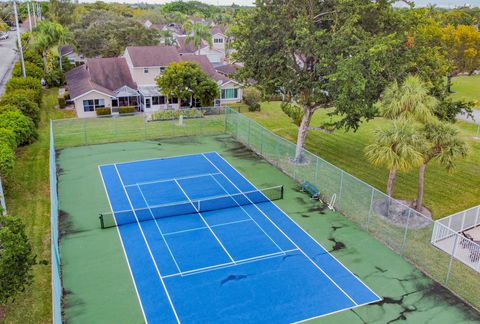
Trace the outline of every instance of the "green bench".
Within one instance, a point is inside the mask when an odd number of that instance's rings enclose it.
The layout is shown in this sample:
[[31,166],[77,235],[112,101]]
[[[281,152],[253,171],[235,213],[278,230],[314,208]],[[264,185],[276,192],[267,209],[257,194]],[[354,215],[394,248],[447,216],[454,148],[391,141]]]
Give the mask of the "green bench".
[[301,190],[310,194],[312,199],[319,199],[320,191],[315,185],[306,180],[304,180],[301,184]]

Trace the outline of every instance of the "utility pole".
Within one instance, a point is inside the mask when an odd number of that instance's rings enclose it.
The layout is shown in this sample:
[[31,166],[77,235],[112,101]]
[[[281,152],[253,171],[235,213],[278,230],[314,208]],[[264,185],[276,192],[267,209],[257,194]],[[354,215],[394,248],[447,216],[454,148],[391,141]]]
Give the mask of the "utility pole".
[[26,77],[26,74],[24,62],[22,45],[20,31],[18,20],[18,15],[17,11],[16,0],[13,0],[14,11],[15,15],[16,30],[17,36],[18,46],[20,57],[22,69],[22,73],[24,78]]
[[32,4],[32,11],[34,23],[34,27],[38,26],[37,25],[36,9],[36,4],[34,1]]
[[27,8],[29,23],[29,29],[31,35],[32,32],[32,22],[30,8],[30,4],[31,3],[27,2]]

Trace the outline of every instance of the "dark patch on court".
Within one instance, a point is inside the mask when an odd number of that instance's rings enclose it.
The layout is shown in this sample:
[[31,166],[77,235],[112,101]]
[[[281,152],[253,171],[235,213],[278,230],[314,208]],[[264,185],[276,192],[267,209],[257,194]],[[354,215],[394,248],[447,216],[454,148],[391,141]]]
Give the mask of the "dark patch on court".
[[[83,308],[86,304],[84,300],[75,295],[72,291],[67,289],[63,289],[63,300],[62,298],[63,307],[62,316],[65,322],[66,323],[70,322],[74,317],[83,313]],[[66,309],[69,309],[68,314],[68,316],[65,312]],[[73,307],[74,311],[72,309]]]
[[59,235],[60,239],[62,239],[69,235],[77,233],[84,232],[83,230],[80,230],[76,228],[70,214],[67,212],[63,210],[59,209],[58,214],[59,212]]
[[343,228],[343,226],[335,226],[333,225],[331,226],[332,230],[328,238],[328,240],[332,242],[333,244],[333,245],[332,249],[329,250],[330,254],[332,252],[341,250],[346,248],[346,246],[343,242],[339,241],[338,242],[334,236],[333,236],[335,232],[339,229]]
[[230,275],[228,276],[220,282],[221,287],[222,286],[231,281],[239,281],[248,277],[247,275]]

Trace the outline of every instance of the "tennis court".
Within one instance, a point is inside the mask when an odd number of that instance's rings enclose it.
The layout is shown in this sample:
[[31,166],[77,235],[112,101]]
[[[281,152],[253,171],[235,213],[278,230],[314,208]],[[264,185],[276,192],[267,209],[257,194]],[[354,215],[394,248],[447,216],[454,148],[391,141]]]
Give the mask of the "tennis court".
[[112,212],[114,222],[119,234],[145,321],[152,323],[185,322],[270,322],[285,323],[303,321],[378,301],[379,297],[338,261],[274,204],[273,200],[281,198],[283,191],[281,186],[260,190],[255,187],[216,152],[104,165],[99,167]]

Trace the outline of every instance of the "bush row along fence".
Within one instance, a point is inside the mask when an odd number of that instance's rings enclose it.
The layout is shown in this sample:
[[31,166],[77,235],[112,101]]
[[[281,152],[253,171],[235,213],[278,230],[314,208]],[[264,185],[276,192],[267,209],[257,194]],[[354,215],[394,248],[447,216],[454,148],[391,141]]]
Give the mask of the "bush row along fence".
[[57,179],[56,166],[56,159],[53,126],[52,121],[50,124],[50,140],[49,163],[49,173],[51,208],[51,259],[52,281],[52,312],[53,316],[52,320],[54,324],[58,324],[62,323],[62,290],[59,245],[59,234],[58,211]]
[[[434,279],[455,292],[476,307],[480,307],[480,282],[476,271],[454,258],[454,247],[445,253],[431,244],[435,222],[401,202],[391,198],[382,192],[304,149],[302,163],[292,163],[295,156],[296,145],[276,135],[252,120],[230,108],[218,108],[217,113],[199,118],[187,119],[181,126],[177,119],[150,122],[142,115],[109,118],[67,119],[53,121],[56,149],[94,144],[144,140],[184,136],[192,136],[213,135],[227,133],[260,155],[269,162],[299,182],[307,180],[320,189],[322,199],[327,202],[336,197],[335,208],[380,241]],[[441,224],[452,237],[458,233]],[[52,217],[58,218],[54,211],[52,201]]]
[[480,272],[480,244],[478,243],[480,240],[474,241],[474,236],[471,235],[473,231],[480,231],[480,229],[475,230],[480,224],[480,205],[472,208],[462,211],[441,219],[436,222],[434,228],[432,238],[432,244],[448,253],[450,253],[459,260],[479,272]]
[[[438,282],[452,290],[476,307],[480,306],[478,273],[453,257],[455,255],[454,246],[446,253],[434,247],[431,243],[432,235],[436,222],[399,201],[394,199],[359,179],[304,149],[301,163],[294,163],[296,145],[276,135],[262,126],[243,115],[228,108],[226,114],[226,132],[251,149],[275,166],[298,182],[308,181],[317,187],[323,200],[327,202],[335,198],[335,208],[380,241]],[[451,236],[458,236],[457,232],[440,224]]]

